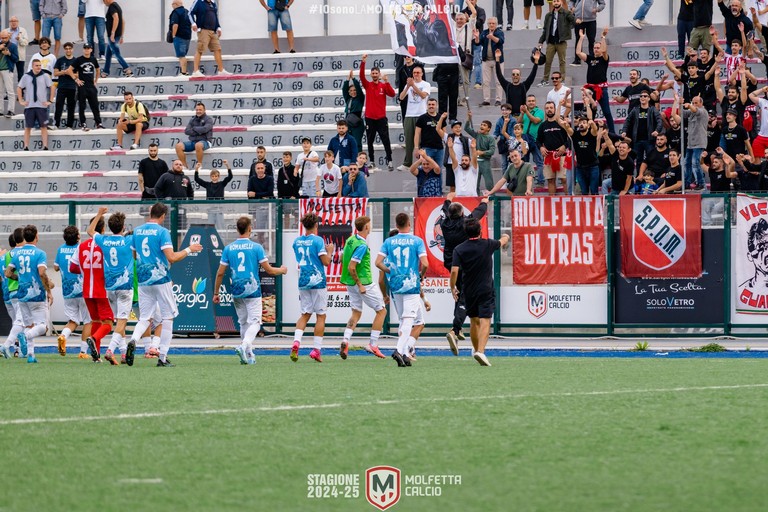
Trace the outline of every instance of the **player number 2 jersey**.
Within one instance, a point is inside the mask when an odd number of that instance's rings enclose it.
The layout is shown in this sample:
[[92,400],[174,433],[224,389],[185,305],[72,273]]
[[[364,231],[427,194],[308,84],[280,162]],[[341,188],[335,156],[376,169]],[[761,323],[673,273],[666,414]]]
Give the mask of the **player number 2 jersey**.
[[222,265],[229,266],[231,271],[231,292],[234,298],[242,299],[251,298],[260,298],[262,294],[258,270],[261,264],[267,260],[263,247],[259,244],[248,239],[243,238],[235,241],[224,248],[220,262]]
[[426,255],[426,249],[423,240],[410,234],[399,234],[385,240],[379,254],[385,256],[390,272],[386,275],[390,289],[393,294],[420,294],[420,258]]
[[326,288],[326,274],[325,269],[319,257],[327,254],[324,243],[322,238],[317,235],[307,235],[296,238],[293,244],[294,253],[299,267],[299,290],[321,289]]
[[149,286],[167,283],[171,281],[170,272],[170,265],[163,251],[166,248],[173,248],[169,231],[159,224],[150,222],[135,229],[133,235],[132,246],[137,256],[137,273],[139,286]]

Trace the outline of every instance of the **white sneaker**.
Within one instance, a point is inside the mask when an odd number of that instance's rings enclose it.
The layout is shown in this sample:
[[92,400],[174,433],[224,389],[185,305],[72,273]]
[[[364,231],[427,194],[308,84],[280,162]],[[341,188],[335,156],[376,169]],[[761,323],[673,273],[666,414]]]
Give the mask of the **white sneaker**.
[[109,148],[113,151],[123,150],[121,149],[123,149],[121,145],[116,145]]
[[410,170],[411,169],[407,166],[403,164],[403,165],[398,166],[397,169],[399,171],[405,172],[409,172]]
[[474,359],[482,366],[492,366],[488,359],[487,358],[484,353],[476,352],[473,355]]
[[628,23],[635,28],[639,30],[642,30],[643,27],[640,21],[639,20],[631,19],[630,19]]
[[522,28],[524,30],[528,30],[529,28],[529,22],[527,21],[525,21]]
[[639,20],[639,22],[643,27],[648,26],[652,26],[652,24],[648,22],[644,19],[643,20]]
[[536,29],[542,29],[543,27],[542,22],[541,20],[537,20],[536,27]]
[[226,76],[231,75],[233,74],[225,69],[222,69],[215,74],[218,76]]
[[198,71],[193,72],[191,76],[194,77],[201,77],[205,76],[201,70],[196,70]]
[[140,148],[140,145],[138,144],[132,144],[130,147],[131,150],[135,150]]

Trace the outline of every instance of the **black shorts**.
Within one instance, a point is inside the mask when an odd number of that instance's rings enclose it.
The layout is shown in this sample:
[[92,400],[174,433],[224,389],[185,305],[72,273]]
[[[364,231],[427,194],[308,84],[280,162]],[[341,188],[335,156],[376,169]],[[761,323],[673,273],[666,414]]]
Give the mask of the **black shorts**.
[[452,164],[445,164],[445,178],[446,182],[445,185],[449,187],[455,187],[455,174],[452,167]]
[[29,107],[24,110],[25,124],[25,128],[34,128],[38,124],[42,128],[47,128],[48,122],[48,109],[41,107]]
[[[135,132],[137,124],[128,124],[125,131],[128,133],[132,133]],[[147,130],[149,126],[148,122],[143,122],[141,123],[142,127],[142,131],[143,131]]]
[[524,7],[531,7],[532,3],[535,6],[543,6],[544,4],[544,0],[524,0]]
[[492,318],[495,311],[495,293],[491,293],[490,295],[486,294],[478,296],[473,294],[465,294],[465,303],[467,316],[471,318]]

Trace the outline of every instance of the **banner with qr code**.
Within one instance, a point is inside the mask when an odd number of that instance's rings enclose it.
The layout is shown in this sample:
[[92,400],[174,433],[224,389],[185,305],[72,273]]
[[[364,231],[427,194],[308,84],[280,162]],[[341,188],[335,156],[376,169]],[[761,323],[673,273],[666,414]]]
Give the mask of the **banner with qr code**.
[[454,7],[452,3],[447,0],[380,0],[384,12],[385,22],[389,24],[392,49],[397,55],[411,56],[426,64],[459,64],[459,55],[455,35],[455,28],[451,14]]

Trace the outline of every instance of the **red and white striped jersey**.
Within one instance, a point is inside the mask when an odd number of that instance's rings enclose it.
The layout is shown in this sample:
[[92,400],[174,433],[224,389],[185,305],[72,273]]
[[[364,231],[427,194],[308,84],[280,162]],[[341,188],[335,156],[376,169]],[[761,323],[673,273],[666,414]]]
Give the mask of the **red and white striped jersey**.
[[70,272],[83,274],[83,297],[87,299],[98,299],[107,298],[107,294],[105,286],[104,267],[103,262],[104,262],[102,249],[95,242],[92,238],[84,242],[80,243],[77,251],[72,257],[70,261]]

